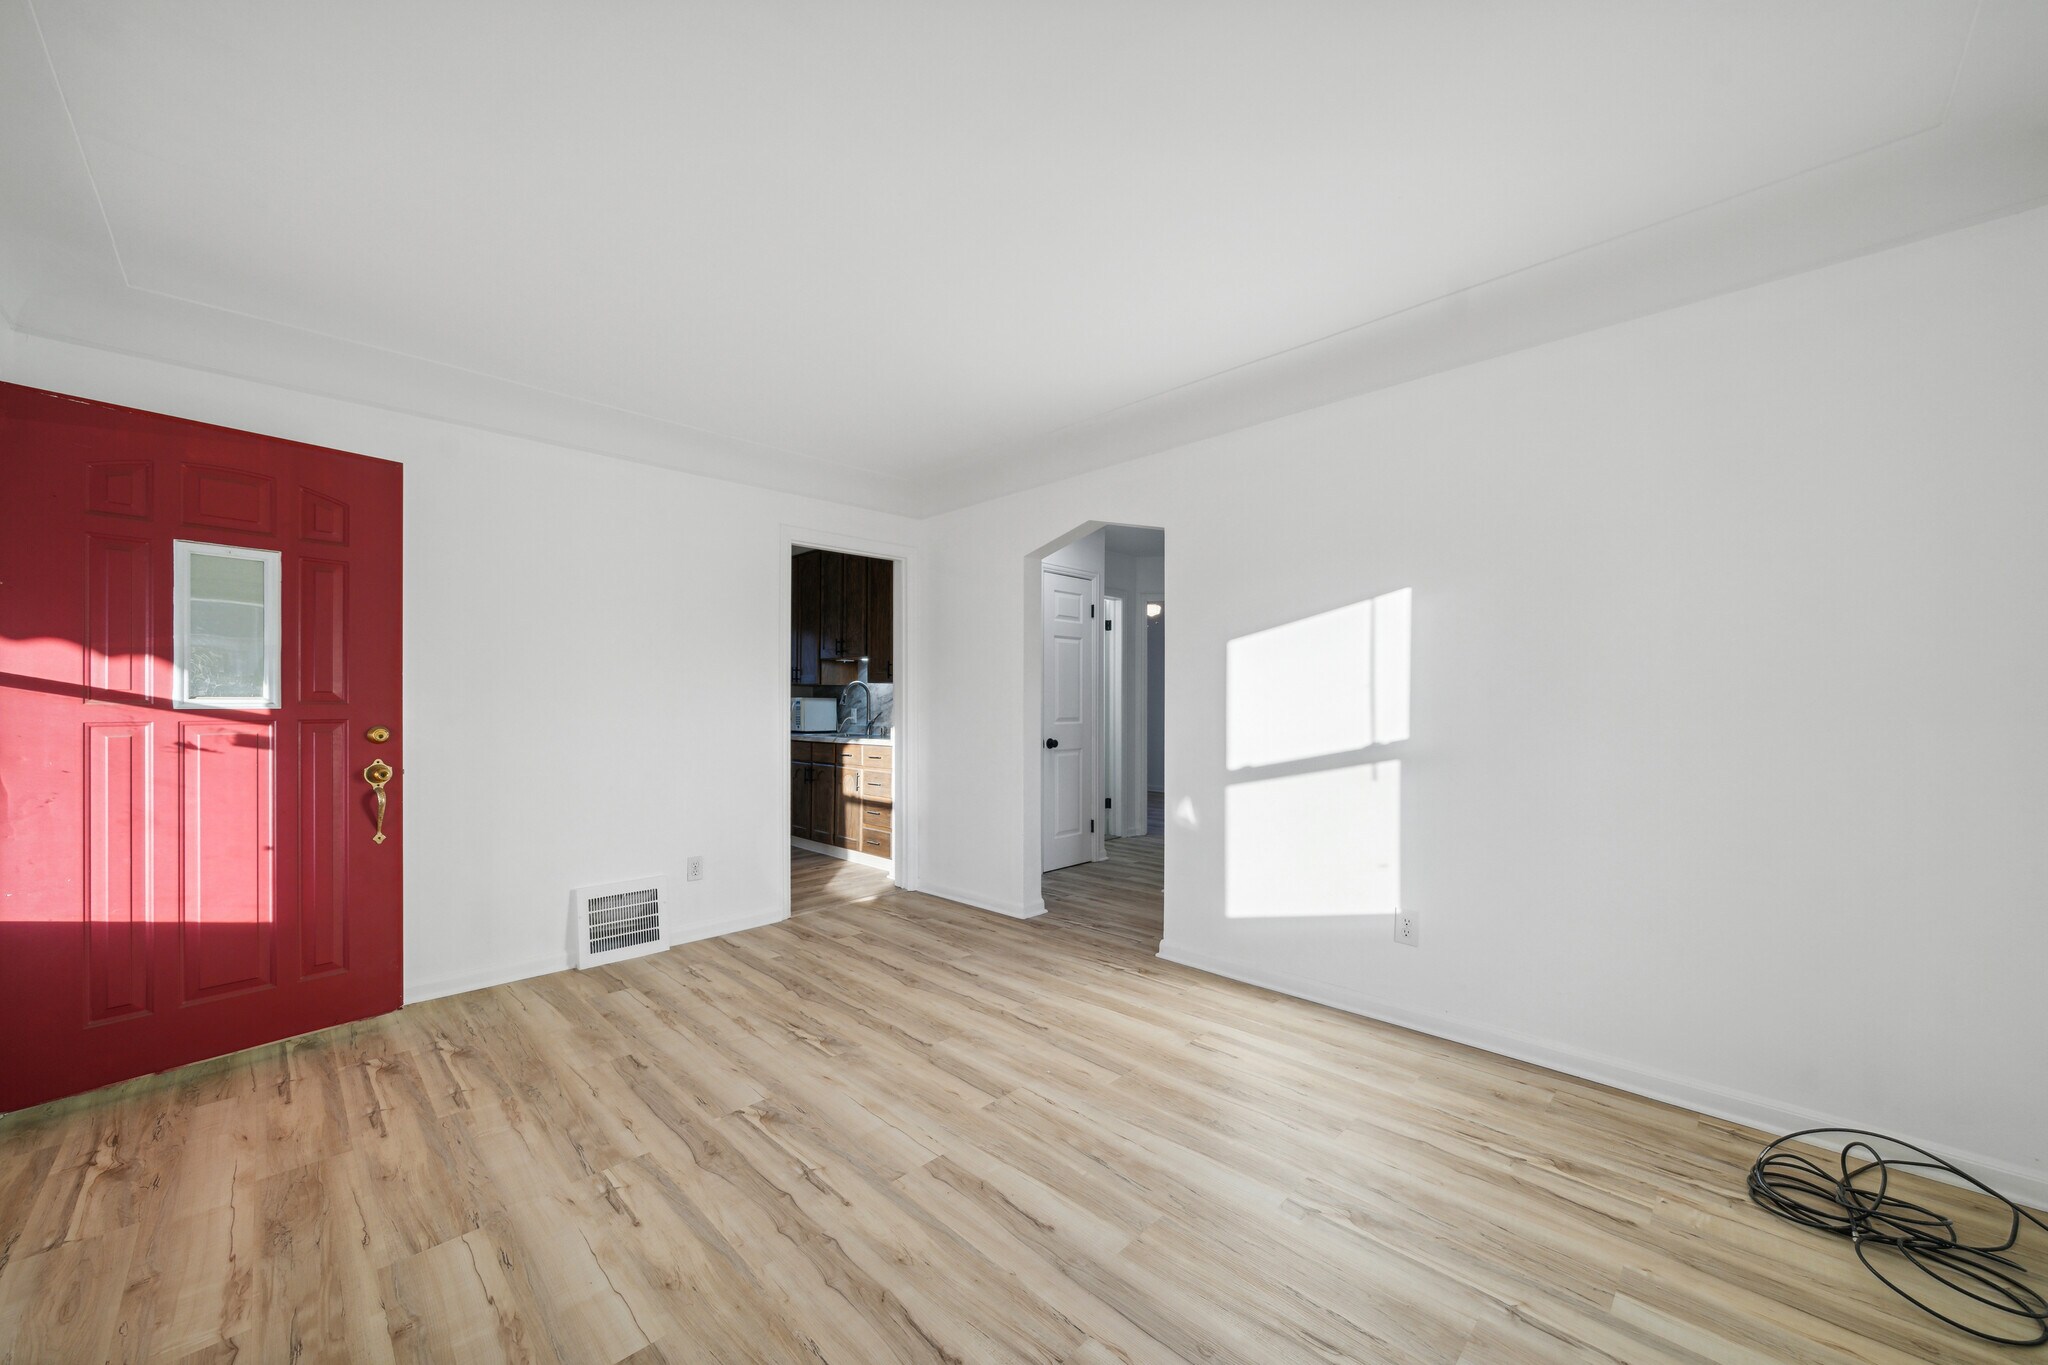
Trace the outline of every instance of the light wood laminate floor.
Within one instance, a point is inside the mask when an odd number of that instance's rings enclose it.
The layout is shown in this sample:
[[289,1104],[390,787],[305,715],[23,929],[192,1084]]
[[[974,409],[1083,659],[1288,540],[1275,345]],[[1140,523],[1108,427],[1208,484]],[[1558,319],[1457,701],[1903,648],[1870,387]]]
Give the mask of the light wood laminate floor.
[[457,997],[0,1120],[0,1361],[696,1361],[1443,1362],[1915,1362],[2010,1359],[1918,1318],[1868,1277],[1841,1244],[1770,1221],[1746,1202],[1741,1181],[1758,1133],[1165,963],[1129,939],[1130,914],[1090,924],[1083,901],[1115,902],[1118,859],[1076,872],[1064,909],[1026,923],[850,878],[870,899],[835,902],[818,887],[791,921],[589,973],[564,973]]

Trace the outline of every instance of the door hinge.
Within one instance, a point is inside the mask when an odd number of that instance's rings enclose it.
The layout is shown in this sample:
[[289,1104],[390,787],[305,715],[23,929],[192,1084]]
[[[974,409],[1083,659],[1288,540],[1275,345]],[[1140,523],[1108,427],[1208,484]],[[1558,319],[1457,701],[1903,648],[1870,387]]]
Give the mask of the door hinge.
[[1113,798],[1106,797],[1104,803],[1105,809],[1113,809]]
[[1109,631],[1113,630],[1114,620],[1109,618],[1105,618],[1104,623],[1105,631]]
[[1090,618],[1093,619],[1096,615],[1096,608],[1094,604],[1090,604]]
[[1092,819],[1090,821],[1090,833],[1093,834],[1096,830],[1096,821]]

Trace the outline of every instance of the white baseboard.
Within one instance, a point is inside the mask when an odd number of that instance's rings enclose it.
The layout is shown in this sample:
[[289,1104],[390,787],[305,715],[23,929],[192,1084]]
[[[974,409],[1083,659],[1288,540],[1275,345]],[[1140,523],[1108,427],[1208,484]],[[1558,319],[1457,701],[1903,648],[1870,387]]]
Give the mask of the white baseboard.
[[923,885],[918,888],[918,893],[993,912],[1017,919],[1028,919],[1043,915],[1047,910],[1041,898],[1027,904],[994,900],[935,885]]
[[[562,954],[406,984],[403,1002],[408,1005],[575,968],[574,955],[566,951]],[[780,907],[714,921],[674,926],[664,943],[668,947],[762,926],[786,918]]]
[[849,850],[803,838],[792,836],[790,842],[794,848],[876,869],[894,874],[894,861],[855,850]]
[[403,995],[404,1003],[408,1005],[574,968],[574,955],[565,951],[551,957],[540,958],[406,984]]
[[665,941],[670,948],[683,944],[764,926],[787,919],[787,912],[778,906],[769,909],[702,923],[688,923],[675,926]]
[[[1167,942],[1161,945],[1158,957],[1177,964],[1536,1065],[1777,1135],[1811,1128],[1855,1126],[1856,1120],[1660,1071],[1519,1032],[1403,1009],[1343,988],[1307,980]],[[2015,1200],[2036,1209],[2048,1209],[2048,1172],[1965,1151],[1912,1134],[1895,1135],[1934,1152]]]

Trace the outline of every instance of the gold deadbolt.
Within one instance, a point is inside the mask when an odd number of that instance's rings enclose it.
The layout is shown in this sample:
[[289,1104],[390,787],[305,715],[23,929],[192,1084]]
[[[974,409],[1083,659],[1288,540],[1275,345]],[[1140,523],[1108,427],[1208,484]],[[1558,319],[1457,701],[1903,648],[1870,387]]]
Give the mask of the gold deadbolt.
[[387,726],[378,725],[370,728],[366,733],[366,739],[373,743],[385,743],[391,738],[391,732]]

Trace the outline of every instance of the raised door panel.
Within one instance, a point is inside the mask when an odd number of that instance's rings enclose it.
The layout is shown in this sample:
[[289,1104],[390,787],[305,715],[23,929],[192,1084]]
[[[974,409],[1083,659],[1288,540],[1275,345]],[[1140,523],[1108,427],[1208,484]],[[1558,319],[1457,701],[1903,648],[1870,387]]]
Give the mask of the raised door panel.
[[93,535],[88,540],[87,694],[90,699],[148,703],[154,696],[157,667],[154,655],[151,547],[148,541]]
[[347,655],[348,565],[332,561],[304,559],[298,563],[299,588],[298,621],[299,664],[297,685],[300,701],[314,703],[344,703],[347,699]]
[[1083,832],[1086,778],[1083,752],[1077,750],[1062,750],[1049,753],[1045,776],[1051,787],[1050,816],[1050,833],[1057,837],[1070,837]]
[[810,766],[807,762],[793,760],[790,764],[790,815],[791,835],[808,838],[811,831],[809,781]]
[[869,664],[868,681],[893,684],[893,560],[868,560],[865,629]]
[[300,533],[302,539],[313,542],[343,546],[349,544],[349,508],[347,503],[310,488],[303,488],[301,492]]
[[183,519],[188,525],[217,528],[268,536],[274,532],[276,520],[276,482],[272,477],[244,470],[187,464],[183,470]]
[[89,472],[88,511],[97,514],[147,520],[153,516],[153,489],[154,467],[151,461],[117,461],[94,463]]
[[336,719],[314,719],[299,722],[297,766],[299,972],[302,979],[346,970],[349,964],[348,836],[351,828],[352,777],[347,722]]
[[1049,707],[1048,719],[1055,725],[1082,724],[1085,692],[1085,647],[1081,638],[1061,636],[1048,642],[1052,688],[1046,700]]
[[182,726],[180,863],[182,868],[179,946],[186,1002],[274,985],[274,733],[268,724],[201,722]]
[[152,944],[153,912],[151,843],[153,822],[152,725],[147,722],[88,723],[85,803],[87,822],[88,1019],[95,1024],[152,1012]]

